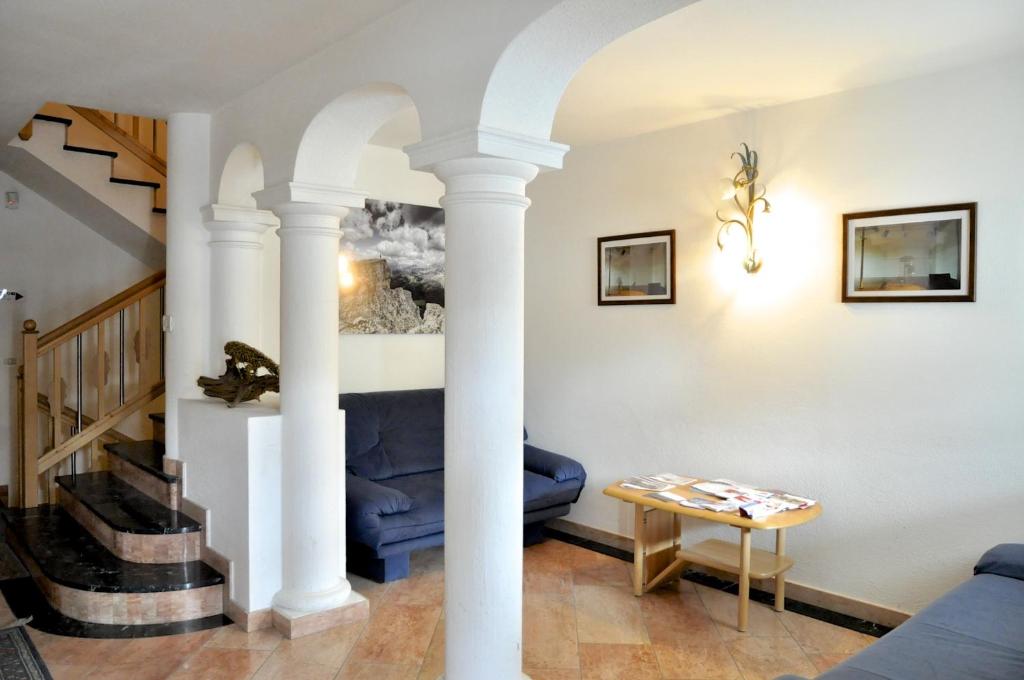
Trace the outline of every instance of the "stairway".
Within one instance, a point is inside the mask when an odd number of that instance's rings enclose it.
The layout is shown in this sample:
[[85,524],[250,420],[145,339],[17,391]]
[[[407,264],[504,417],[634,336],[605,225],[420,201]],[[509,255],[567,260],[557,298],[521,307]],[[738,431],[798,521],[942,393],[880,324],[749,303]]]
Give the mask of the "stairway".
[[[45,600],[43,607],[54,611],[18,611],[19,603],[12,603],[19,617],[31,613],[56,633],[101,637],[139,637],[197,630],[224,625],[225,577],[200,559],[203,525],[178,510],[180,499],[179,477],[163,471],[163,414],[153,414],[154,440],[106,444],[111,469],[56,477],[60,503],[4,511],[7,540],[24,564]],[[22,595],[24,609],[40,609],[40,597],[32,604]]]
[[166,208],[166,122],[51,102],[44,105],[13,140],[0,146],[0,168],[111,242],[154,269],[162,268],[165,256]]

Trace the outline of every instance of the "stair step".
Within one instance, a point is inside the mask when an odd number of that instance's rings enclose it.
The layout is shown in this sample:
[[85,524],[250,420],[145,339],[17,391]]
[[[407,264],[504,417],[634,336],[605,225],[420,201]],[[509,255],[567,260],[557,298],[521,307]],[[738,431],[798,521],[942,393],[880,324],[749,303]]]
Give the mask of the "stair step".
[[166,208],[155,207],[151,210],[156,214],[166,214],[167,212]]
[[71,476],[62,476],[55,479],[58,485],[76,498],[106,524],[116,531],[125,533],[155,535],[188,533],[201,531],[201,525],[183,513],[168,508],[109,472],[90,472]]
[[143,180],[139,180],[126,178],[112,177],[108,180],[112,183],[135,186],[148,187],[154,189],[160,189],[160,183]]
[[[165,413],[152,413],[147,416],[155,422],[163,424],[165,423]],[[158,208],[153,210],[159,210]]]
[[33,116],[33,119],[43,121],[61,124],[66,126],[70,126],[74,123],[71,119],[67,118],[38,113]]
[[167,483],[175,483],[179,480],[177,475],[166,473],[163,468],[164,445],[156,441],[148,440],[128,443],[115,443],[104,445],[105,449],[112,454],[128,462],[147,473]]
[[111,158],[118,158],[118,152],[104,149],[99,149],[66,144],[62,146],[65,151],[69,151],[104,156]]
[[118,559],[60,508],[45,505],[29,510],[5,510],[9,531],[12,531],[46,579],[68,588],[99,593],[158,593],[189,590],[224,584],[224,577],[208,565],[200,561],[162,564],[150,564],[130,562]]

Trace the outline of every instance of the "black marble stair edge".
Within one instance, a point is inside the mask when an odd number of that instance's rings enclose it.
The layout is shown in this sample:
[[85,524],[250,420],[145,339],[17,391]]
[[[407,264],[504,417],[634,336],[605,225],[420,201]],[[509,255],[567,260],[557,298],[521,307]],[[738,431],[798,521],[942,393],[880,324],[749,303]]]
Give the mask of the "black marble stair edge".
[[113,159],[118,158],[118,152],[108,150],[64,144],[62,150],[104,156]]
[[162,462],[164,451],[164,446],[154,440],[147,440],[125,443],[113,443],[104,445],[104,449],[110,453],[134,465],[143,471],[167,483],[174,483],[178,481],[178,476],[163,471]]
[[181,512],[167,507],[111,473],[103,471],[56,477],[56,483],[73,496],[99,519],[117,532],[144,535],[160,535],[192,533],[202,530],[201,524]]
[[112,177],[108,180],[112,183],[135,186],[146,187],[154,189],[159,189],[161,185],[157,182],[153,182],[145,180],[140,180],[116,177]]
[[37,120],[61,124],[66,126],[70,126],[73,124],[73,120],[66,118],[38,113],[33,116],[33,120]]
[[[156,422],[165,423],[165,413],[149,413],[148,418]],[[166,209],[154,208],[154,211],[160,210],[166,213]]]
[[3,509],[9,540],[12,536],[48,580],[72,589],[94,592],[117,593],[150,593],[180,591],[224,584],[224,576],[202,561],[159,564],[129,562],[118,558],[111,553],[62,509],[54,506],[44,505],[30,510]]

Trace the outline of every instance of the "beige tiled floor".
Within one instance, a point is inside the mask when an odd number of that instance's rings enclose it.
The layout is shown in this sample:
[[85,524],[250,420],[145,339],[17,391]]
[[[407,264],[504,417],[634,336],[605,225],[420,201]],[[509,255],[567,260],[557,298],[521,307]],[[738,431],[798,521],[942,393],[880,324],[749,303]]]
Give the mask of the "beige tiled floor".
[[[684,581],[638,599],[631,595],[629,564],[554,540],[528,548],[524,556],[524,668],[533,680],[752,680],[793,673],[811,677],[871,643],[873,638],[789,612],[778,614],[763,605],[752,604],[749,633],[734,631],[736,597]],[[185,635],[137,640],[92,640],[61,637],[30,631],[56,680],[176,679],[241,680],[435,680],[443,671],[444,644],[443,605],[443,551],[439,548],[414,555],[411,578],[387,586],[352,577],[353,587],[370,598],[370,621],[355,623],[294,641],[283,640],[274,630],[248,634],[235,627]]]

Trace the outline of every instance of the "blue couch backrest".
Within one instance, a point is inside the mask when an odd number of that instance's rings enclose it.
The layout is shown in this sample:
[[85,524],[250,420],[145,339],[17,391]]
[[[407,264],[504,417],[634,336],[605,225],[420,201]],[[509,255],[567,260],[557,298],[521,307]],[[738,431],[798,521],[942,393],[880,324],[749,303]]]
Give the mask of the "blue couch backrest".
[[358,476],[376,481],[399,476],[441,470],[444,466],[444,389],[425,389],[386,392],[341,394],[338,406],[346,412],[346,463],[349,471]]

